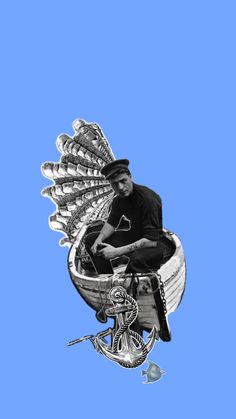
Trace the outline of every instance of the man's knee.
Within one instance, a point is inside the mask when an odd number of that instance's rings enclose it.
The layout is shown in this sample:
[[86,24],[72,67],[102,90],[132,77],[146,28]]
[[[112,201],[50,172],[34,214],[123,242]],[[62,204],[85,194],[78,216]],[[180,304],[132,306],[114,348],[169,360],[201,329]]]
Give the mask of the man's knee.
[[159,252],[154,251],[151,247],[150,249],[140,249],[131,253],[129,256],[130,258],[129,263],[127,267],[127,272],[131,271],[132,272],[146,272],[150,270],[151,269],[158,269],[160,265],[160,263],[159,256],[160,256]]
[[142,253],[141,255],[138,251],[134,251],[127,256],[130,258],[129,263],[136,264],[141,262],[142,264],[143,260]]
[[146,272],[147,268],[146,269],[146,264],[143,258],[142,254],[139,253],[141,252],[135,251],[127,255],[129,256],[129,260],[128,264],[126,268],[126,273],[129,273]]

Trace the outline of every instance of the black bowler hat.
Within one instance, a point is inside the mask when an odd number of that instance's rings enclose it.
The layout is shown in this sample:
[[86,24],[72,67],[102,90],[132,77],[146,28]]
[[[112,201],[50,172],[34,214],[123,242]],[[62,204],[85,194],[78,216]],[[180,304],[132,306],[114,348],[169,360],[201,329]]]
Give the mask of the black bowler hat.
[[121,159],[113,161],[112,162],[105,165],[101,170],[101,174],[103,175],[108,179],[112,176],[113,176],[122,169],[128,169],[129,161],[128,159]]

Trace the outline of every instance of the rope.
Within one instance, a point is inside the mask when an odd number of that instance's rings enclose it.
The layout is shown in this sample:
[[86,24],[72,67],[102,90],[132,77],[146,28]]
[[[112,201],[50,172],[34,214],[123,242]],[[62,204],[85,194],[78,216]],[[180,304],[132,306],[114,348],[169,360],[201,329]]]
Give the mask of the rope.
[[[134,306],[134,308],[131,314],[126,320],[124,324],[119,328],[115,335],[113,342],[112,348],[114,352],[118,352],[118,347],[119,341],[121,337],[127,330],[137,317],[138,313],[138,307],[136,302],[132,297],[127,294],[126,299],[129,302]],[[129,334],[140,344],[143,355],[138,359],[136,361],[132,366],[129,364],[121,361],[118,363],[124,367],[129,368],[131,368],[136,367],[144,362],[147,356],[148,352],[145,344],[142,338],[137,332],[130,330],[129,329]]]

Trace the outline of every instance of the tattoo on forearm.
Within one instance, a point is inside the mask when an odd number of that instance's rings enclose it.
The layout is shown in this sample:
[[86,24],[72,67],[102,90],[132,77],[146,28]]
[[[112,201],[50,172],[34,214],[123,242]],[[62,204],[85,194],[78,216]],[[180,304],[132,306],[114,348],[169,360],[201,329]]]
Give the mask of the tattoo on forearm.
[[127,246],[128,251],[130,252],[135,250],[139,248],[141,248],[145,246],[145,243],[143,242],[136,243],[138,242],[134,243],[130,245]]

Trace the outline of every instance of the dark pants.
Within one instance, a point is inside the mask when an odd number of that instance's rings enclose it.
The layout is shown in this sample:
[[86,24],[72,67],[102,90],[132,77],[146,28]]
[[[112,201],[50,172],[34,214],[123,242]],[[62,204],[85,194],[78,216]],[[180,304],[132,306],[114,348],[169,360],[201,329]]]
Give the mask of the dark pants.
[[[159,269],[160,265],[170,258],[173,253],[173,249],[168,246],[160,241],[159,240],[156,247],[138,249],[134,251],[126,254],[129,258],[128,264],[126,268],[126,273],[145,273],[151,270],[155,269]],[[112,265],[110,261],[101,256],[92,255],[91,248],[94,242],[99,234],[99,232],[93,232],[89,233],[85,239],[85,247],[93,262],[98,274],[109,273],[113,273]],[[137,241],[137,239],[132,231],[133,230],[125,231],[118,230],[114,232],[111,236],[104,241],[104,243],[107,243],[115,247],[120,247]]]

